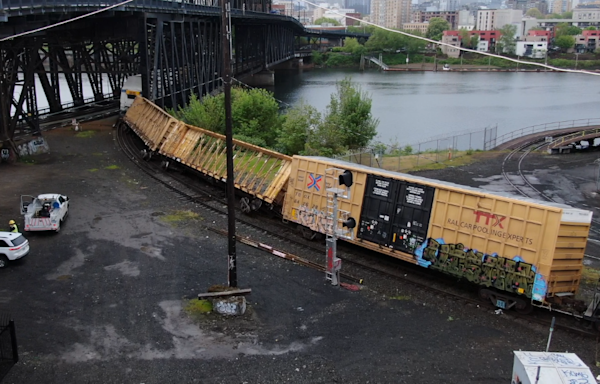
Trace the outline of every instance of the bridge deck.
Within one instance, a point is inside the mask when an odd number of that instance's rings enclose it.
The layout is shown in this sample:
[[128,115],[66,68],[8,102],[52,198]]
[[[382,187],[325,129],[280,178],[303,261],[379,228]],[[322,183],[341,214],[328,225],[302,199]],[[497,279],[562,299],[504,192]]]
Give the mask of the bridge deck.
[[600,125],[594,125],[590,126],[584,126],[550,130],[546,131],[538,132],[522,136],[508,141],[497,146],[492,149],[497,150],[515,149],[528,143],[542,140],[546,137],[551,136],[556,136],[569,134],[580,131],[593,129],[600,128]]

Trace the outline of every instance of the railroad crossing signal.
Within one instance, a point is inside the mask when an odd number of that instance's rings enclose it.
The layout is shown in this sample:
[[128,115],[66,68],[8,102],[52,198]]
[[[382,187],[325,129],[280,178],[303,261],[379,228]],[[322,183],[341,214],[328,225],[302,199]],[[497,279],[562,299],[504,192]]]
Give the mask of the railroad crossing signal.
[[[331,281],[331,285],[339,285],[340,281],[341,259],[337,258],[337,240],[338,236],[349,238],[353,238],[353,230],[356,226],[356,220],[350,216],[350,212],[338,210],[338,198],[350,199],[350,188],[353,184],[353,175],[351,171],[334,168],[330,168],[325,171],[326,177],[325,185],[332,186],[326,190],[327,194],[328,220],[331,224],[327,232],[326,249],[326,279]],[[338,185],[334,185],[333,180],[337,180]],[[342,186],[346,188],[338,188]]]

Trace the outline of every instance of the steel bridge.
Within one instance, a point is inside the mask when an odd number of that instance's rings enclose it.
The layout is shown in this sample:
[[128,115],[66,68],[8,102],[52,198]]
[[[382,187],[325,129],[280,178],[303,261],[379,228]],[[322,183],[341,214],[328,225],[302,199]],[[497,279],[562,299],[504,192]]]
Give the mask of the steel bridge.
[[[219,88],[221,84],[222,61],[221,0],[137,0],[85,17],[81,16],[121,3],[115,0],[90,0],[83,2],[64,0],[0,0],[0,142],[13,144],[14,136],[39,132],[41,122],[50,116],[91,104],[117,103],[124,79],[129,75],[142,74],[142,94],[160,106],[169,108],[186,104],[191,94],[205,95]],[[295,57],[295,50],[302,36],[309,39],[344,37],[352,34],[306,30],[297,19],[271,13],[271,0],[230,0],[230,22],[232,62],[231,74],[235,77],[259,72]],[[48,109],[38,110],[37,101],[42,92],[48,103]],[[85,100],[83,89],[88,83],[93,92],[93,98]],[[10,37],[32,30],[36,32],[18,37]],[[63,100],[68,98],[72,100],[68,105]]]

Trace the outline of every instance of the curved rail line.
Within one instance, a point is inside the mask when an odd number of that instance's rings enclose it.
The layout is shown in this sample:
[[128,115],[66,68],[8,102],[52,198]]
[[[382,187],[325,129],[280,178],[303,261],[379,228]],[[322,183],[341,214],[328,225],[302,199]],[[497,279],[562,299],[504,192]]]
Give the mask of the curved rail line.
[[[456,280],[446,276],[435,279],[414,267],[394,259],[381,262],[376,257],[370,258],[365,258],[365,250],[361,249],[360,254],[347,249],[341,258],[351,271],[355,271],[362,274],[369,271],[378,275],[403,281],[420,290],[427,291],[444,298],[476,305],[488,310],[492,308],[491,303],[485,304],[479,299],[475,299],[472,292],[456,285]],[[116,141],[123,152],[132,162],[153,179],[179,195],[184,200],[193,202],[211,211],[222,215],[226,215],[226,210],[218,208],[223,206],[223,199],[218,198],[215,193],[203,188],[196,188],[190,184],[190,178],[180,177],[172,172],[167,175],[160,171],[161,166],[154,165],[150,162],[144,161],[148,156],[133,140],[138,136],[125,134],[127,127],[125,123],[117,123]],[[256,224],[245,218],[235,218],[241,227],[250,228],[254,235],[259,232],[261,238],[267,237],[281,240],[287,248],[290,244],[303,253],[303,257],[296,256],[284,250],[279,250],[272,246],[261,243],[263,249],[275,255],[315,269],[324,270],[326,266],[322,263],[325,253],[325,246],[307,242],[299,242],[297,233],[292,236],[284,236],[280,226],[275,230],[269,230],[262,219],[261,225]],[[556,328],[565,330],[573,334],[586,337],[596,337],[597,333],[565,324],[557,324]],[[527,317],[528,320],[548,326],[552,323],[550,319],[542,319],[535,317]],[[342,278],[350,281],[362,283],[362,279],[356,278],[349,274],[343,274]],[[548,312],[536,308],[536,313],[543,317],[548,317]],[[223,230],[207,227],[211,231],[216,232],[227,233]],[[518,313],[506,312],[513,317],[520,317]],[[241,233],[238,239],[243,243],[249,244],[241,240]],[[566,317],[565,319],[576,320],[572,318]],[[281,255],[287,253],[287,258]]]
[[[540,149],[547,145],[546,143],[539,144],[541,140],[532,142],[528,142],[514,149],[503,159],[502,166],[502,176],[510,186],[524,197],[532,198],[536,198],[513,182],[510,178],[506,168],[507,163],[519,152],[523,152],[520,156],[517,163],[517,173],[527,187],[533,191],[540,197],[545,200],[556,203],[558,202],[535,187],[528,179],[523,172],[522,165],[525,158],[532,152]],[[590,225],[590,231],[599,237],[600,237],[600,230],[596,228],[600,226],[600,220],[592,218],[592,222],[596,227]],[[584,256],[593,259],[598,259],[598,257],[588,255]]]

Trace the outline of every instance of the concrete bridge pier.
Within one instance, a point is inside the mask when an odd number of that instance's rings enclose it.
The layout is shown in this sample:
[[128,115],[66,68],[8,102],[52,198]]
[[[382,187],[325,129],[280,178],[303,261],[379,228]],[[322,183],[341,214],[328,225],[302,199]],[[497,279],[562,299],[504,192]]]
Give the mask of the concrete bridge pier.
[[259,72],[254,74],[242,76],[239,80],[248,85],[255,87],[270,86],[274,86],[274,77],[275,79],[274,71],[270,70],[263,70]]

